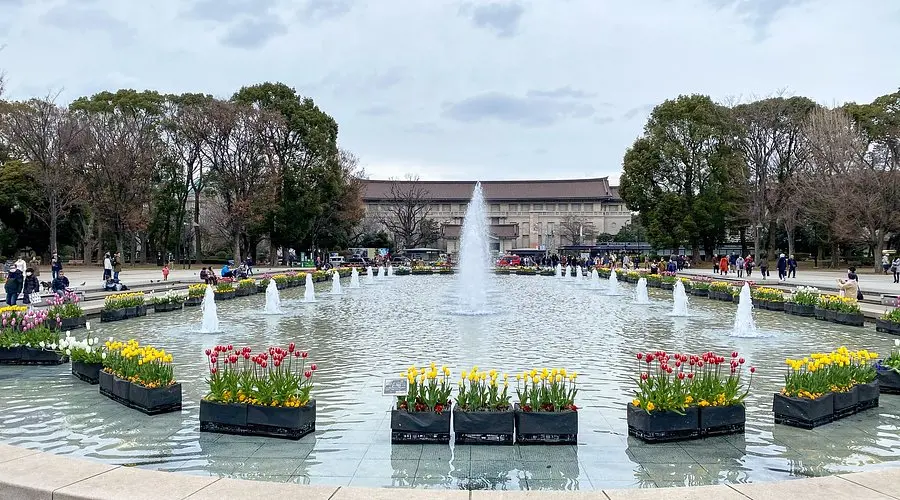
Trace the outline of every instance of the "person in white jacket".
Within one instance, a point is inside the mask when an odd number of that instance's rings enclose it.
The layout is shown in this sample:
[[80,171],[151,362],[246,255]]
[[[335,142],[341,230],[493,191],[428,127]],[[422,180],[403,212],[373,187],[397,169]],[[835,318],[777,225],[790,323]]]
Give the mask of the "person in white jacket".
[[113,267],[109,252],[106,252],[104,259],[104,265],[103,278],[104,282],[112,278],[112,271]]

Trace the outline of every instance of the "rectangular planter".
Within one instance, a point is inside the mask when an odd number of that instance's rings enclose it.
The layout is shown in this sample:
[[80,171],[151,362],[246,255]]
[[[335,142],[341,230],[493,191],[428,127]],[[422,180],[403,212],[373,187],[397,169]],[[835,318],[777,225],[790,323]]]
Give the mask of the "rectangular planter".
[[16,362],[21,359],[21,347],[9,347],[7,348],[0,348],[0,363],[5,364]]
[[101,322],[109,322],[120,321],[128,318],[126,309],[122,309],[108,310],[101,310]]
[[699,408],[699,428],[701,437],[723,435],[741,433],[745,432],[746,412],[744,405],[734,405],[730,406],[708,406]]
[[240,427],[242,428],[247,426],[247,404],[237,404],[233,403],[229,404],[213,402],[201,398],[199,415],[201,432],[220,432],[219,427],[227,428],[232,427]]
[[126,401],[129,399],[131,383],[128,380],[122,379],[114,375],[113,376],[112,385],[112,389],[111,393],[113,397]]
[[87,320],[87,318],[83,316],[79,317],[67,318],[60,318],[59,324],[57,325],[55,320],[49,320],[53,326],[62,331],[73,330],[78,329],[85,328]]
[[112,397],[112,391],[114,376],[106,371],[101,370],[98,375],[98,379],[99,389],[100,394],[110,397]]
[[229,300],[233,299],[235,296],[235,291],[231,291],[229,292],[218,292],[214,293],[215,301]]
[[102,363],[86,363],[77,361],[73,361],[71,365],[71,371],[74,376],[79,379],[90,384],[94,385],[99,383],[99,375],[102,368]]
[[876,321],[876,330],[879,332],[894,334],[900,334],[900,324],[889,320],[878,318]]
[[250,288],[244,287],[242,288],[240,287],[235,290],[235,297],[245,297],[251,295],[252,291]]
[[524,412],[516,403],[515,412],[516,441],[520,444],[577,444],[578,426],[578,415],[577,411],[568,410],[559,412]]
[[826,310],[821,308],[815,305],[814,310],[814,317],[818,320],[826,320],[827,312]]
[[68,361],[68,357],[55,351],[28,347],[20,347],[19,351],[20,356],[19,360],[14,364],[29,365],[57,365],[62,364]]
[[827,321],[832,322],[836,322],[836,312],[832,310],[825,310],[824,319]]
[[850,326],[855,326],[860,327],[864,326],[864,315],[860,313],[850,313],[834,312],[834,318],[830,321],[840,324]]
[[[256,289],[257,293],[265,293],[267,286],[268,285],[263,285],[258,283]],[[276,287],[277,289],[277,284]]]
[[491,412],[477,411],[473,412],[463,411],[458,408],[454,408],[452,413],[453,417],[453,424],[456,444],[495,444],[512,445],[514,440],[515,415],[512,408],[505,411],[495,411]]
[[879,385],[879,389],[880,393],[891,394],[900,394],[900,373],[891,369],[880,369],[877,373],[877,381]]
[[172,412],[181,410],[182,404],[182,385],[177,383],[167,387],[153,388],[147,388],[138,384],[130,383],[128,401],[127,406],[140,411],[148,415],[154,415]]
[[693,296],[698,296],[703,297],[707,296],[709,291],[708,289],[701,289],[694,288],[691,292]]
[[859,393],[856,385],[846,392],[834,392],[834,419],[837,420],[852,415],[857,412],[857,409],[859,401]]
[[[243,435],[251,435],[296,440],[315,431],[316,411],[316,400],[311,400],[307,405],[295,408],[249,405],[225,405],[206,402],[206,421],[203,413],[204,401],[201,401],[201,431]],[[245,407],[245,417],[242,417],[240,406]],[[240,424],[241,418],[245,418],[245,423]]]
[[135,305],[135,307],[129,307],[125,308],[125,314],[126,318],[134,318],[138,316],[138,309]]
[[879,406],[880,390],[880,386],[878,380],[876,380],[867,384],[859,384],[857,387],[859,393],[857,410],[858,412],[878,407]]
[[794,303],[785,303],[784,311],[792,315],[800,316],[805,317],[816,317],[816,307],[809,305],[802,305]]
[[785,304],[783,301],[767,301],[766,305],[766,309],[771,310],[769,311],[783,312]]
[[145,305],[139,305],[141,306],[136,306],[135,311],[135,317],[142,317],[146,316],[147,312],[147,306]]
[[154,307],[154,312],[158,313],[175,311],[182,309],[183,303],[163,303],[161,304],[156,304],[152,307]]
[[773,411],[775,415],[775,423],[807,429],[830,423],[834,420],[834,393],[828,393],[815,400],[790,397],[775,393],[773,403]]
[[433,412],[409,412],[405,410],[393,409],[391,413],[391,443],[429,443],[448,444],[450,439],[450,432],[451,410],[447,407],[440,415]]
[[662,290],[666,290],[670,291],[674,290],[674,284],[672,283],[667,283],[663,282],[659,285]]
[[627,403],[627,416],[628,434],[649,443],[654,443],[695,439],[700,437],[699,409],[695,407],[686,408],[684,416],[671,411],[655,411],[649,413],[641,408]]
[[193,307],[200,306],[202,302],[202,297],[188,297],[185,302],[184,305],[186,307]]

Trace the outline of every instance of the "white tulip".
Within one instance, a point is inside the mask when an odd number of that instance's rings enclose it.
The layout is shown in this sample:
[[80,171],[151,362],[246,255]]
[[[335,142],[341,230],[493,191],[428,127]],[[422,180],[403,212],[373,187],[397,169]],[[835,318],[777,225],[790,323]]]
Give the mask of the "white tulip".
[[67,356],[70,355],[71,355],[71,349],[66,348],[65,353]]
[[895,339],[894,341],[895,347],[900,347],[900,339]]
[[43,349],[45,345],[44,341],[40,341],[39,344],[39,346]]
[[101,359],[106,359],[107,355],[106,351],[105,353],[104,351],[101,355]]

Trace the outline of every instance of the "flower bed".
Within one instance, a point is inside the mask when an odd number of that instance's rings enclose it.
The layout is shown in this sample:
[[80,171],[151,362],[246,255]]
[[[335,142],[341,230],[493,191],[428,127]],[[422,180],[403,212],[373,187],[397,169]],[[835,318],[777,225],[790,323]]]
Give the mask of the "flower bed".
[[103,369],[99,375],[100,393],[121,404],[149,415],[180,411],[182,406],[182,391],[181,384],[175,382],[172,364],[172,356],[151,346],[141,346],[133,339],[125,343],[110,340],[105,343],[106,356],[103,360]]
[[397,276],[406,276],[411,274],[411,271],[409,267],[403,266],[398,266],[394,271],[394,275]]
[[59,350],[69,357],[72,365],[71,369],[72,375],[81,380],[90,384],[95,385],[99,383],[99,374],[103,367],[102,363],[106,356],[105,346],[99,343],[99,338],[88,335],[84,340],[79,340],[71,336],[70,332],[66,332],[66,335],[60,341]]
[[661,285],[661,279],[659,275],[657,274],[652,274],[647,276],[647,285],[648,287],[652,287],[659,288]]
[[876,330],[880,332],[900,335],[900,308],[896,308],[886,312],[876,320]]
[[699,296],[704,297],[708,296],[710,288],[711,280],[698,278],[693,278],[691,284],[691,294],[695,296]]
[[[609,279],[611,275],[611,269],[607,267],[602,267],[598,266],[597,268],[599,277],[605,279]],[[555,271],[554,274],[555,276]]]
[[545,368],[540,371],[532,369],[517,376],[517,394],[519,402],[515,405],[515,423],[516,441],[520,444],[576,444],[578,432],[578,413],[574,402],[577,391],[576,383],[577,373],[567,373],[565,369],[557,369],[549,370]]
[[7,306],[0,309],[0,364],[33,365],[57,365],[65,362],[69,359],[56,351],[60,338],[59,331],[47,324],[47,311],[28,310],[26,306]]
[[636,271],[627,271],[625,274],[624,279],[627,283],[636,284],[640,278],[642,276]]
[[784,301],[783,292],[777,289],[765,287],[757,287],[750,290],[754,306],[758,308],[774,311],[784,311]]
[[206,349],[209,369],[209,392],[200,402],[200,432],[212,432],[242,435],[254,435],[297,440],[310,433],[315,431],[316,403],[310,396],[313,375],[317,368],[316,364],[307,365],[309,353],[297,349],[292,342],[287,348],[273,347],[254,356],[250,347],[236,349],[230,345]]
[[884,359],[879,361],[876,365],[877,379],[881,392],[888,394],[900,394],[900,339],[894,340],[894,348],[891,349],[889,356]]
[[151,294],[150,301],[154,308],[154,311],[158,313],[163,312],[168,312],[182,309],[183,306],[188,297],[186,294],[172,290],[168,290],[165,294],[159,295],[155,295]]
[[713,281],[709,283],[708,296],[711,299],[730,302],[733,301],[733,287],[728,282],[718,281]]
[[662,272],[660,279],[660,288],[664,290],[668,290],[670,291],[674,289],[674,286],[677,279],[675,273],[667,272]]
[[749,367],[750,379],[745,386],[742,379],[743,367],[746,361],[736,352],[732,352],[730,359],[708,351],[702,355],[668,354],[664,351],[637,354],[639,373],[634,399],[627,407],[628,434],[649,443],[685,440],[744,432],[746,415],[743,402],[749,392],[755,368]]
[[48,300],[49,306],[48,311],[48,326],[58,329],[62,331],[84,328],[86,324],[86,320],[83,309],[77,304],[81,301],[78,295],[72,292],[67,291],[60,295],[55,295]]
[[801,286],[796,289],[788,300],[784,303],[784,312],[794,315],[806,317],[814,317],[816,307],[819,302],[819,290],[814,287],[807,287]]
[[785,385],[781,392],[774,395],[773,408],[775,423],[808,429],[823,425],[870,408],[878,407],[879,391],[876,368],[871,362],[878,356],[865,350],[849,351],[845,346],[829,353],[814,353],[802,359],[786,359],[789,370],[785,377]]
[[406,396],[398,396],[396,406],[391,413],[391,443],[449,443],[450,438],[451,400],[450,370],[446,367],[437,368],[434,362],[427,368],[417,368],[412,365],[403,375],[408,379],[409,387]]
[[455,439],[457,444],[495,444],[512,445],[514,440],[514,414],[508,393],[508,375],[504,374],[501,381],[498,371],[479,372],[476,366],[470,372],[462,371],[459,385],[457,403],[453,409],[453,415]]
[[223,278],[216,286],[214,290],[214,297],[216,301],[227,300],[233,299],[236,295],[236,291],[231,281],[226,281],[225,282]]
[[843,297],[832,295],[820,295],[818,304],[814,309],[815,318],[850,326],[864,326],[864,317],[860,309],[857,301],[855,297]]
[[184,307],[194,307],[199,306],[202,302],[206,290],[208,285],[204,283],[199,283],[197,284],[193,284],[188,286],[188,294],[187,298],[184,303]]
[[257,293],[257,285],[255,279],[243,279],[238,281],[237,288],[235,291],[235,295],[240,297],[247,296]]
[[127,292],[108,295],[105,299],[104,308],[101,312],[101,322],[106,322],[117,321],[146,315],[145,297],[142,292]]

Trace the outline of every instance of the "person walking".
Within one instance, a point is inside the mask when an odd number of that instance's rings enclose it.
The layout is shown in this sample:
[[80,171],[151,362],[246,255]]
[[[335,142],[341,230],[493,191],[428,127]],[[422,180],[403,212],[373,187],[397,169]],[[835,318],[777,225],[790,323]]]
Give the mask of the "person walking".
[[754,261],[752,255],[748,255],[745,260],[745,265],[747,274],[746,274],[749,279],[751,275],[754,265]]
[[745,261],[742,256],[738,255],[735,261],[735,267],[738,279],[743,277],[745,265]]
[[719,262],[719,271],[721,275],[727,275],[728,273],[729,262],[727,256],[723,255]]
[[113,268],[112,261],[110,254],[107,252],[104,257],[104,261],[103,281],[106,282],[112,278],[112,272]]
[[51,258],[51,281],[55,279],[62,268],[61,260],[57,252],[54,251]]
[[900,255],[893,260],[891,268],[893,275],[894,280],[892,281],[895,283],[900,283]]
[[788,277],[796,278],[797,262],[794,255],[790,255],[787,263],[788,265]]
[[889,258],[886,254],[882,256],[882,262],[883,274],[887,274],[889,267],[890,269],[891,263],[889,259]]
[[23,303],[27,304],[31,304],[31,294],[40,292],[40,284],[37,276],[36,276],[33,268],[27,268],[25,274],[23,289]]
[[768,275],[769,275],[768,270],[769,265],[766,255],[762,255],[759,262],[759,266],[761,275],[763,280],[767,279]]
[[119,281],[119,275],[121,271],[122,261],[120,252],[116,252],[114,256],[112,261],[113,271],[113,280],[118,283]]
[[23,283],[24,281],[22,271],[18,269],[16,264],[12,264],[9,269],[5,284],[6,300],[6,304],[10,306],[15,306],[17,302],[18,296],[23,287]]
[[166,264],[162,269],[163,281],[167,281],[170,271],[168,264]]
[[782,253],[779,257],[776,264],[778,271],[778,277],[779,281],[784,281],[787,276],[787,260],[786,255]]

